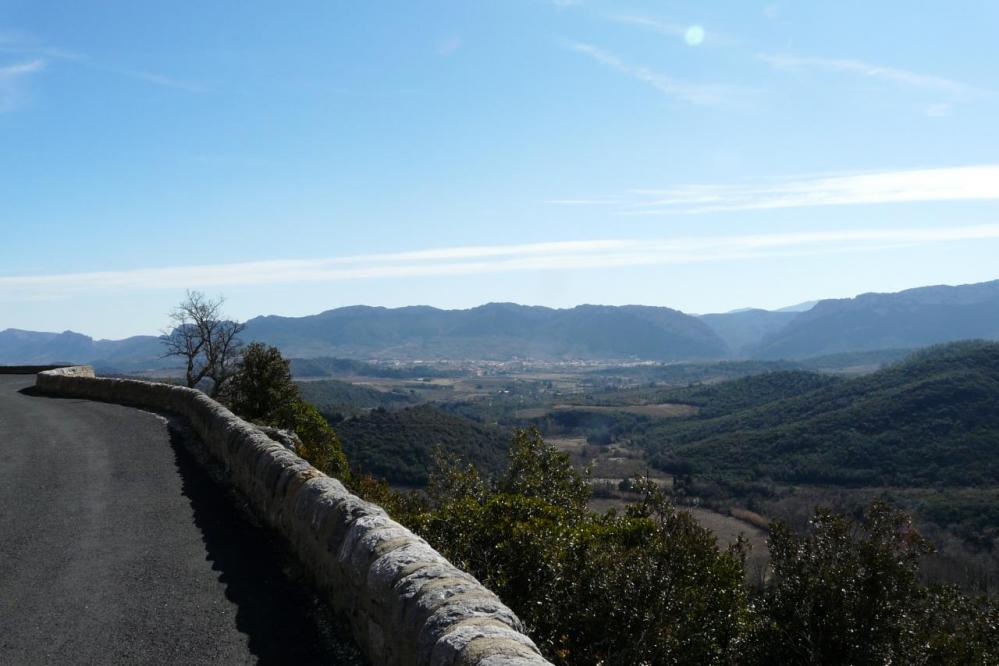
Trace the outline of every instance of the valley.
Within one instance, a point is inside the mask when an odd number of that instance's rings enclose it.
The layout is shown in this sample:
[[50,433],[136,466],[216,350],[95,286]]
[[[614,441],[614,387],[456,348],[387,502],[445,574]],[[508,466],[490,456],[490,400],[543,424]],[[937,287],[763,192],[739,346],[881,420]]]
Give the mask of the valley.
[[318,406],[342,436],[346,452],[359,470],[407,488],[423,486],[432,468],[433,448],[442,445],[445,455],[476,464],[487,475],[501,467],[511,432],[518,428],[537,428],[547,441],[569,455],[576,468],[589,471],[593,510],[620,509],[639,497],[628,487],[635,476],[651,477],[665,489],[677,506],[690,510],[725,543],[741,530],[755,547],[746,574],[762,570],[767,522],[779,519],[801,529],[817,504],[852,513],[883,495],[911,512],[922,530],[933,537],[939,551],[926,565],[937,579],[995,592],[999,565],[994,548],[999,528],[999,420],[999,344],[982,342],[933,347],[875,369],[838,364],[806,370],[799,364],[667,364],[540,366],[483,364],[447,369],[450,376],[397,379],[352,374],[298,380],[304,397]]

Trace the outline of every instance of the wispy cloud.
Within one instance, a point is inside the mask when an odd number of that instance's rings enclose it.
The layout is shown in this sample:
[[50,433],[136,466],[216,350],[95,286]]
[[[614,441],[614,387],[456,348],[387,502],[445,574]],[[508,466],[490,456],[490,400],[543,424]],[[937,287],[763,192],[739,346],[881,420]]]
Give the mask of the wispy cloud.
[[939,92],[955,94],[969,94],[976,91],[974,87],[962,82],[938,76],[914,72],[904,69],[869,63],[862,60],[804,57],[776,54],[758,54],[759,59],[777,68],[791,70],[822,70],[853,74],[884,81],[899,85]]
[[956,167],[868,172],[831,176],[809,177],[749,184],[704,184],[684,185],[662,189],[643,189],[605,198],[557,199],[548,202],[557,205],[589,205],[616,206],[616,212],[635,215],[693,214],[700,213],[848,205],[952,201],[999,200],[999,164]]
[[[205,92],[202,86],[161,74],[144,70],[108,64],[92,58],[87,55],[48,44],[34,35],[22,31],[0,30],[0,53],[5,53],[37,58],[32,62],[62,61],[102,72],[132,79],[159,86],[195,93]],[[0,106],[4,99],[0,96]],[[0,95],[4,94],[0,89]]]
[[9,65],[0,66],[0,80],[10,80],[35,72],[40,71],[44,66],[45,62],[39,58],[31,61],[11,64]]
[[129,78],[163,87],[179,90],[192,93],[201,93],[206,90],[200,85],[176,79],[163,75],[145,71],[98,65],[93,65],[98,69]]
[[[707,29],[698,24],[678,22],[634,14],[611,14],[604,17],[610,21],[640,28],[667,36],[678,38],[690,46],[697,46],[702,43],[710,45],[730,45],[738,44],[739,40],[712,29]],[[698,39],[692,38],[698,35]]]
[[28,98],[23,86],[23,82],[27,77],[44,69],[46,62],[42,59],[34,59],[0,66],[0,113],[10,111],[16,108]]
[[0,277],[0,300],[32,300],[104,291],[173,289],[178,285],[200,288],[423,277],[561,270],[577,270],[726,261],[875,250],[896,247],[958,241],[999,239],[999,224],[927,228],[839,230],[792,233],[640,239],[612,239],[509,245],[441,248],[412,252],[352,256],[310,260],[283,260],[63,274]]
[[620,73],[649,85],[668,97],[697,105],[716,105],[734,101],[746,92],[731,86],[693,83],[684,81],[671,77],[645,66],[629,64],[616,54],[586,43],[568,42],[567,47],[576,52],[584,54],[596,61]]
[[24,56],[46,58],[44,59],[79,60],[86,59],[83,55],[69,50],[49,45],[40,40],[35,36],[27,32],[12,30],[0,30],[0,53],[4,53]]
[[688,27],[687,25],[670,21],[666,21],[638,15],[626,15],[617,14],[607,17],[612,21],[644,28],[661,34],[678,37],[683,37]]

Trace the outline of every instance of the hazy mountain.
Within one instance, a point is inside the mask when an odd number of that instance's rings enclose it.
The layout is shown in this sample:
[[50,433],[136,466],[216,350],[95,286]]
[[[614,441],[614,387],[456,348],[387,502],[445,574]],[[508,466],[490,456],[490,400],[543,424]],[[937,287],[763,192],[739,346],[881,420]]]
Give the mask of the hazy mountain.
[[109,340],[94,340],[88,336],[70,331],[60,333],[34,332],[15,329],[0,330],[0,364],[88,363],[104,369],[135,370],[167,367],[177,365],[175,361],[162,359],[163,347],[156,336],[137,336],[115,341]]
[[380,307],[352,306],[298,318],[271,316],[249,320],[245,337],[279,346],[286,355],[306,358],[320,356],[428,359],[436,358],[505,360],[516,357],[545,358],[636,358],[658,360],[724,357],[728,351],[724,342],[707,325],[696,318],[668,308],[639,306],[603,306],[585,305],[567,309],[525,306],[508,303],[493,303],[466,310],[445,310],[424,306],[389,309]]
[[769,334],[750,350],[750,355],[759,358],[799,358],[822,354],[888,349],[912,348],[964,339],[999,339],[999,280],[990,282],[958,286],[937,286],[917,288],[890,294],[868,293],[849,299],[822,300],[811,309],[796,316],[784,327]]
[[816,300],[813,300],[793,305],[783,307],[776,310],[778,312],[794,312],[794,313],[807,311],[813,308],[820,301]]
[[[259,340],[279,347],[286,356],[305,359],[320,357],[426,359],[480,359],[505,360],[517,357],[542,359],[633,358],[667,361],[724,357],[728,352],[726,345],[706,324],[691,316],[667,308],[638,306],[611,307],[586,305],[564,310],[499,303],[463,310],[444,310],[423,306],[396,308],[357,306],[341,308],[299,318],[266,316],[248,320],[243,340]],[[9,329],[0,333],[0,363],[11,364],[72,362],[93,364],[105,369],[132,370],[177,366],[176,360],[162,359],[163,347],[156,336],[139,336],[117,341],[97,340],[75,332],[45,333]]]
[[743,356],[745,352],[760,343],[765,337],[782,329],[797,316],[797,312],[770,311],[759,309],[745,309],[725,313],[700,315],[699,319],[707,324],[728,346],[734,355]]
[[[277,345],[287,357],[315,358],[429,360],[441,359],[504,360],[515,358],[550,359],[636,359],[666,361],[719,359],[734,356],[753,359],[791,359],[892,350],[896,357],[903,350],[963,339],[999,339],[999,280],[972,285],[923,287],[890,294],[866,294],[850,299],[822,300],[805,312],[752,310],[693,316],[666,307],[584,305],[565,310],[497,302],[465,310],[445,310],[424,306],[393,308],[352,306],[303,317],[262,316],[249,320],[243,338]],[[176,359],[162,359],[163,348],[156,336],[138,336],[121,340],[96,340],[72,331],[45,333],[8,329],[0,332],[0,364],[91,363],[100,369],[129,371],[177,367]]]

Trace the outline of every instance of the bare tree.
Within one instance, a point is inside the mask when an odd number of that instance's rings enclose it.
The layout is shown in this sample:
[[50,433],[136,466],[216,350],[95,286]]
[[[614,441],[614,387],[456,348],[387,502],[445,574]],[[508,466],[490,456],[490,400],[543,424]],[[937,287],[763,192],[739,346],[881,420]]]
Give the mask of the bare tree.
[[186,384],[193,388],[206,378],[211,380],[212,384],[209,394],[213,398],[218,396],[235,371],[242,343],[238,337],[245,327],[244,323],[227,319],[221,310],[225,298],[208,299],[202,292],[188,290],[184,301],[169,314],[173,326],[160,337],[166,347],[165,356],[176,356],[186,360]]

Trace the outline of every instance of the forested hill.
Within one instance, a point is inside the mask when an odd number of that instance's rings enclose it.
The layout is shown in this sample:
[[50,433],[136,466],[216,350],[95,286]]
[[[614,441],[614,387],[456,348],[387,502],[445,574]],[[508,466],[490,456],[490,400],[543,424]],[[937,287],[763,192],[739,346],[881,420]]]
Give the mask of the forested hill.
[[767,334],[754,346],[747,344],[746,353],[753,358],[802,358],[816,355],[884,349],[912,348],[965,339],[999,339],[999,280],[990,282],[957,286],[938,286],[918,288],[890,294],[864,294],[851,299],[823,300],[809,310],[790,319],[786,325]]
[[399,391],[384,391],[343,381],[329,379],[297,383],[299,392],[303,399],[327,415],[341,415],[345,416],[362,413],[367,410],[379,408],[396,408],[413,404],[417,401],[413,395]]
[[662,402],[674,402],[697,406],[699,417],[714,417],[795,397],[844,381],[833,376],[802,370],[778,370],[717,383],[695,384],[686,388],[672,389],[659,396],[658,400]]
[[[921,486],[999,484],[999,343],[963,342],[932,348],[915,354],[907,360],[867,376],[815,386],[806,381],[777,381],[783,392],[769,402],[758,394],[751,403],[740,404],[738,398],[752,382],[758,390],[767,375],[729,382],[714,395],[689,395],[689,401],[702,406],[702,417],[658,425],[642,434],[640,441],[652,455],[654,464],[669,470],[753,480],[769,479],[797,483]],[[787,397],[796,385],[802,392]]]
[[494,473],[504,465],[511,435],[493,426],[484,425],[463,417],[446,413],[430,405],[425,404],[395,411],[379,409],[339,422],[335,426],[349,460],[360,471],[398,484],[421,486],[427,484],[429,471],[433,468],[433,455],[439,447],[445,455],[474,462],[479,469],[487,473]]
[[665,307],[584,305],[565,310],[504,303],[493,303],[466,310],[444,310],[423,306],[392,309],[362,306],[341,308],[306,317],[258,317],[247,321],[246,337],[279,346],[287,356],[307,357],[328,356],[383,358],[508,360],[516,357],[542,359],[635,358],[654,360],[672,360],[690,358],[720,358],[728,355],[728,347],[708,325],[696,318]]

